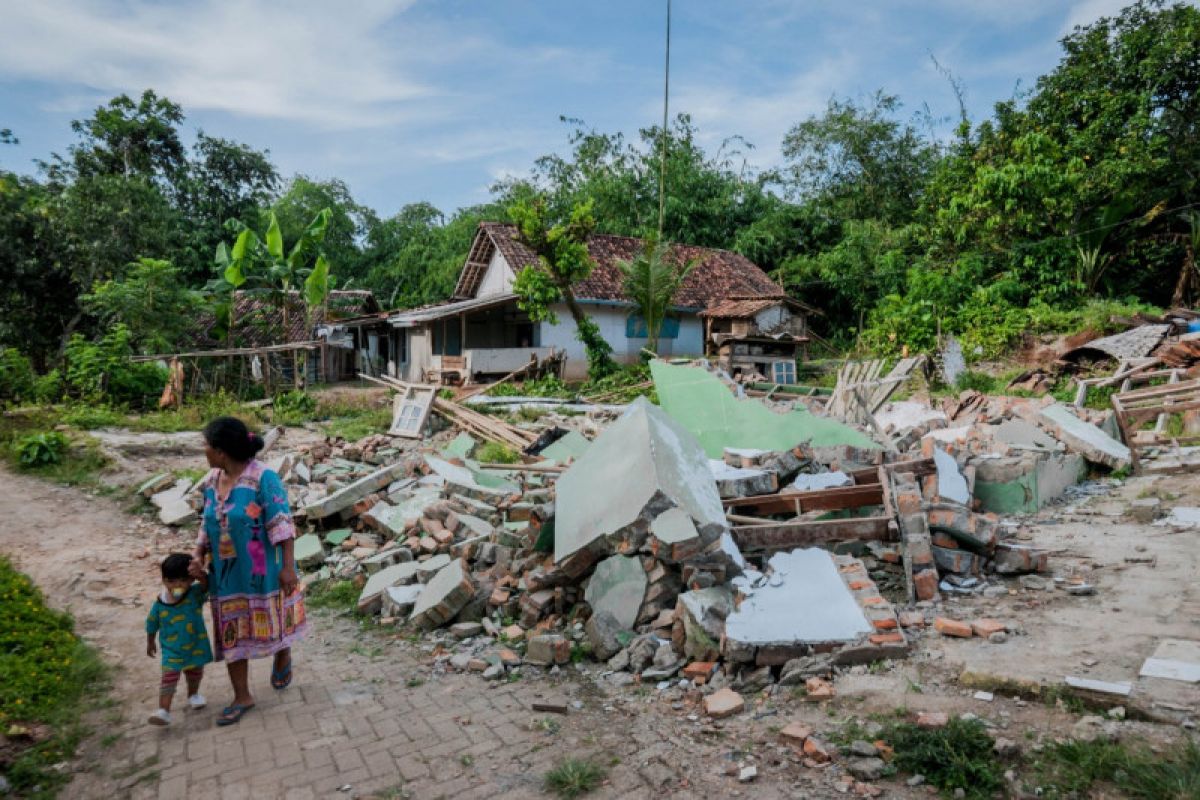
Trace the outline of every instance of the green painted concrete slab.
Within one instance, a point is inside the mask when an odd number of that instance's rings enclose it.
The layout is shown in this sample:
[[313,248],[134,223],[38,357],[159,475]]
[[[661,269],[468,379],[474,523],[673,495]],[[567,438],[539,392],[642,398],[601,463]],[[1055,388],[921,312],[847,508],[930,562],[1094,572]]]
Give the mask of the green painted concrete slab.
[[591,444],[591,441],[576,431],[569,431],[566,435],[544,449],[540,454],[542,458],[557,464],[564,463],[569,460],[580,458]]
[[458,434],[446,447],[441,450],[441,453],[449,458],[465,459],[469,457],[477,443],[469,434],[463,432]]
[[776,413],[754,398],[739,399],[714,375],[703,368],[652,361],[650,366],[661,407],[699,440],[706,453],[712,458],[722,458],[725,448],[757,448],[774,451],[789,449],[805,442],[817,447],[847,445],[877,450],[881,446],[863,433],[835,420],[816,416],[801,407],[783,415]]

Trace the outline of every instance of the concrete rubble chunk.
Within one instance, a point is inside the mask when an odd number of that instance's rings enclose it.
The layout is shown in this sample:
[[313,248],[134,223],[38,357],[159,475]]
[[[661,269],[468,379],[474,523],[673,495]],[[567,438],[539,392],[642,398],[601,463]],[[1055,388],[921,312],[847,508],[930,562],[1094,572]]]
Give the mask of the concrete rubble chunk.
[[474,438],[465,432],[460,432],[446,447],[442,449],[441,453],[449,458],[465,459],[470,456],[477,443]]
[[[766,585],[756,588],[725,621],[726,641],[753,646],[840,642],[852,641],[873,630],[850,589],[843,580],[830,552],[815,548],[776,553],[768,562],[771,576]],[[797,613],[797,609],[809,609],[814,613]]]
[[637,622],[648,584],[647,576],[639,557],[613,556],[600,562],[592,575],[584,597],[595,613],[609,613],[623,629],[632,629]]
[[1109,436],[1097,427],[1079,418],[1063,405],[1055,404],[1041,410],[1037,420],[1070,448],[1081,454],[1090,461],[1115,469],[1124,469],[1130,466],[1131,453],[1127,446]]
[[415,584],[396,586],[390,586],[385,589],[381,598],[381,615],[392,617],[405,617],[410,614],[413,606],[424,587],[419,583]]
[[305,569],[311,569],[323,563],[325,559],[325,553],[320,539],[315,533],[306,533],[296,539],[293,545],[294,558],[298,567]]
[[594,611],[585,624],[584,629],[585,634],[591,647],[593,657],[601,661],[606,661],[614,656],[621,648],[620,636],[625,630],[611,614],[606,611]]
[[454,618],[475,595],[475,584],[462,559],[455,559],[437,572],[427,584],[415,603],[410,619],[418,627],[429,629],[445,624]]
[[310,505],[303,510],[309,519],[323,519],[350,507],[405,475],[408,467],[402,462],[381,468]]
[[422,489],[411,493],[392,498],[393,503],[379,502],[360,517],[372,529],[387,536],[398,537],[417,524],[427,507],[437,502],[440,498],[440,492],[428,489]]
[[842,471],[833,471],[814,474],[802,473],[796,476],[785,492],[794,491],[803,492],[837,488],[852,485],[853,481],[851,477]]
[[536,666],[549,666],[557,664],[564,664],[570,661],[571,646],[570,641],[561,635],[553,634],[531,636],[527,641],[525,657],[525,662]]
[[142,483],[135,491],[148,499],[153,495],[172,486],[175,482],[172,474],[168,472],[153,476]]
[[778,487],[778,477],[775,473],[764,470],[731,466],[723,460],[709,458],[709,469],[717,485],[720,498],[736,498],[775,493]]
[[467,466],[458,466],[431,455],[425,455],[425,462],[434,473],[445,481],[446,488],[453,492],[485,502],[495,504],[502,502],[512,495],[519,494],[520,490],[518,486],[493,474],[472,467],[470,461]]
[[559,464],[580,458],[591,445],[591,441],[576,431],[572,430],[553,443],[543,449],[539,455],[543,459]]
[[659,543],[663,559],[682,561],[699,549],[701,538],[691,518],[683,509],[677,507],[669,509],[658,516],[651,525],[651,534],[655,541]]
[[585,548],[605,555],[620,545],[634,551],[643,545],[652,521],[668,508],[679,507],[693,520],[704,546],[716,540],[727,530],[724,509],[698,442],[660,409],[639,396],[620,419],[603,432],[588,449],[558,480],[554,545],[555,560],[560,563]]
[[360,613],[372,613],[379,609],[382,594],[388,587],[411,583],[418,580],[425,575],[433,574],[450,563],[449,555],[440,554],[423,562],[412,561],[400,563],[383,569],[369,577],[360,594],[357,606]]
[[725,633],[725,622],[733,607],[733,594],[724,586],[689,591],[679,595],[677,603],[681,608],[681,619],[684,635],[684,655],[699,661],[715,660],[719,653],[719,645]]
[[969,505],[971,498],[971,494],[966,481],[961,472],[956,461],[951,455],[941,448],[934,448],[934,459],[937,471],[937,492],[941,498],[954,501],[963,505]]

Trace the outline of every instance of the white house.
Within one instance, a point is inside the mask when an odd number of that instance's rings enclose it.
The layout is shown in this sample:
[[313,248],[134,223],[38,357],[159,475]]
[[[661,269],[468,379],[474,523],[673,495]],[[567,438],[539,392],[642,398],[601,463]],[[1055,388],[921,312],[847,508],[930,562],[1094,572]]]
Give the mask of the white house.
[[[394,372],[409,381],[423,381],[430,372],[454,369],[473,380],[486,376],[501,376],[529,362],[532,353],[543,359],[554,351],[566,352],[565,378],[580,379],[586,375],[587,363],[583,345],[576,339],[574,322],[564,303],[556,306],[557,323],[533,322],[519,308],[511,287],[519,270],[537,261],[533,252],[517,241],[513,225],[481,223],[458,280],[453,298],[446,303],[394,313],[387,319],[397,329],[393,344]],[[758,267],[741,255],[727,251],[674,244],[668,257],[696,264],[673,299],[672,313],[660,333],[659,352],[663,355],[702,355],[705,351],[705,334],[700,312],[728,298],[781,297],[785,292]],[[596,233],[588,239],[588,251],[596,265],[588,278],[576,285],[577,300],[596,322],[618,361],[634,363],[646,341],[645,325],[622,290],[622,276],[616,263],[634,259],[644,246],[640,239]]]

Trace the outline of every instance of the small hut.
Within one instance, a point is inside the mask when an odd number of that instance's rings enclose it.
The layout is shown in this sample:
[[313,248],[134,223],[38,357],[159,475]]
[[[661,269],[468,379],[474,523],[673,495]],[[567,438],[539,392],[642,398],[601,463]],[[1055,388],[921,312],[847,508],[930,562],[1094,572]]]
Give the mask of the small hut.
[[705,355],[717,357],[719,366],[733,377],[749,378],[757,374],[770,383],[795,384],[797,359],[807,358],[807,317],[814,310],[800,302],[782,295],[770,297],[732,296],[699,313],[705,324]]

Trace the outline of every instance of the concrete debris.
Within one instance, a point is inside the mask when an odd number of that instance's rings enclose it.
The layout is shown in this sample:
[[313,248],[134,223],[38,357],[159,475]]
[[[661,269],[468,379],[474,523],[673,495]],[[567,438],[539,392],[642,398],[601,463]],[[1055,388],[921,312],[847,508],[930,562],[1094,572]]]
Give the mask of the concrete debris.
[[1150,677],[1192,683],[1200,683],[1200,642],[1172,639],[1161,641],[1152,656],[1146,659],[1139,673],[1140,677]]
[[646,573],[640,560],[636,557],[612,556],[597,564],[585,592],[585,599],[591,607],[593,614],[609,614],[622,629],[632,629],[638,620],[648,584]]
[[704,702],[704,710],[707,715],[715,719],[719,719],[737,714],[743,711],[745,707],[745,701],[739,693],[729,688],[723,688],[705,697]]
[[433,628],[447,623],[457,615],[474,595],[475,585],[462,560],[457,558],[437,572],[417,598],[409,620],[420,628]]
[[1130,466],[1131,453],[1127,446],[1116,440],[1094,425],[1079,418],[1064,406],[1055,404],[1042,409],[1038,419],[1052,434],[1090,461],[1115,469],[1124,469]]

